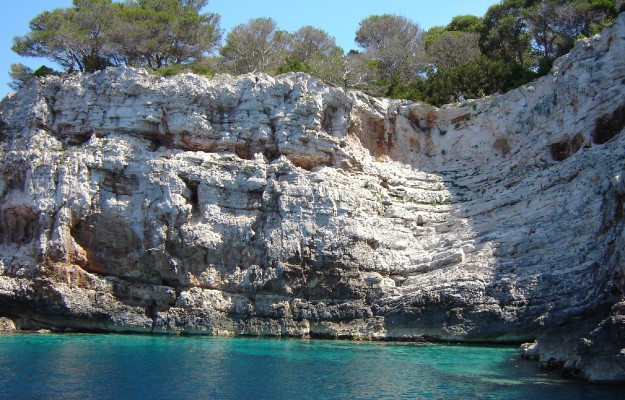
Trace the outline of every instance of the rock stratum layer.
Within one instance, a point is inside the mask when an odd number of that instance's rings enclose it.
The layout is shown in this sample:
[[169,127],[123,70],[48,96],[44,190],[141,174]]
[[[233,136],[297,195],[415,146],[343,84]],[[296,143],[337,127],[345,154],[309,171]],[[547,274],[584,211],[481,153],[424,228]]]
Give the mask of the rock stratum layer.
[[182,334],[308,336],[377,339],[434,339],[460,341],[535,342],[524,346],[525,353],[594,381],[625,381],[625,268],[624,263],[625,141],[625,18],[623,14],[616,24],[597,37],[579,42],[572,53],[558,60],[549,76],[500,96],[439,109],[403,101],[379,99],[333,87],[302,74],[205,78],[189,75],[161,79],[130,68],[110,69],[95,74],[43,78],[4,99],[0,107],[0,316],[11,318],[20,329],[131,331]]

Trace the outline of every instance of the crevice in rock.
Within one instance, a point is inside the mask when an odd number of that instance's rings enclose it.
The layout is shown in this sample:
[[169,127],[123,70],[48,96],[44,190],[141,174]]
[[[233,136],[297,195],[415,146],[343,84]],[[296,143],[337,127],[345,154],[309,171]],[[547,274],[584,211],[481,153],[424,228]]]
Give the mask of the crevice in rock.
[[328,106],[323,110],[321,120],[321,125],[322,129],[331,134],[332,133],[333,119],[334,115],[336,112],[336,108],[332,106]]
[[335,132],[340,132],[342,135],[345,130],[345,123],[341,120],[344,116],[349,115],[350,111],[344,107],[334,104],[329,104],[322,110],[321,117],[321,128],[331,136],[334,136]]
[[162,147],[167,148],[174,148],[174,138],[169,129],[167,114],[164,108],[161,108],[162,112],[161,118],[159,123],[153,122],[149,122],[150,127],[141,133],[129,132],[127,133],[132,136],[149,141],[148,150],[155,151]]
[[166,135],[170,135],[170,131],[168,123],[167,114],[164,108],[162,106],[161,110],[162,110],[161,122],[159,127],[162,134]]
[[380,243],[377,239],[373,238],[369,238],[365,240],[365,242],[372,250],[376,250],[379,248],[380,244]]
[[5,181],[4,193],[8,193],[12,191],[24,191],[26,180],[26,167],[21,160],[19,162],[15,162],[11,164],[10,168],[4,169],[3,167],[2,176]]
[[249,160],[253,159],[254,155],[250,145],[248,141],[244,141],[246,142],[235,144],[234,149],[234,151],[237,156],[242,159]]
[[192,180],[185,176],[179,175],[179,177],[184,183],[188,190],[188,193],[182,193],[183,197],[187,200],[192,207],[192,212],[191,210],[192,215],[199,215],[199,201],[198,190],[200,182],[196,180]]
[[[106,275],[121,276],[130,275],[139,276],[135,273],[128,273],[131,264],[133,269],[141,267],[136,265],[138,255],[141,251],[143,245],[141,239],[128,222],[114,212],[105,209],[90,215],[77,223],[71,228],[70,233],[74,240],[85,252],[86,260],[79,266],[87,271]],[[151,282],[160,281],[160,276],[145,274],[140,276]]]
[[64,123],[62,122],[56,125],[54,129],[50,129],[51,133],[62,142],[67,145],[74,146],[78,146],[88,142],[95,133],[93,129],[80,130],[80,127],[77,127],[69,123]]
[[[55,125],[56,120],[59,113],[54,107],[58,93],[61,91],[61,85],[57,84],[50,85],[51,91],[50,96],[44,96],[43,99],[47,106],[51,117],[47,124],[50,125],[43,128],[47,129]],[[42,121],[37,120],[36,122],[42,123]]]
[[549,147],[551,155],[554,161],[562,161],[574,154],[583,146],[585,141],[583,135],[579,133],[572,138],[566,138],[558,142],[551,144]]
[[624,103],[610,114],[607,114],[597,119],[595,129],[592,136],[594,144],[603,144],[607,142],[619,133],[625,128],[625,104]]
[[510,153],[511,149],[510,145],[506,137],[502,136],[498,138],[497,138],[493,144],[493,148],[501,153],[502,156],[506,156]]
[[161,284],[164,286],[172,287],[175,291],[175,297],[172,303],[168,304],[171,306],[174,306],[176,301],[181,294],[183,289],[183,285],[181,283],[179,279],[162,279]]
[[613,230],[616,225],[622,222],[625,216],[625,193],[623,193],[613,187],[611,190],[612,196],[608,194],[605,199],[602,206],[604,210],[603,228],[602,229],[601,234],[605,234]]
[[[268,257],[267,241],[264,235],[274,226],[278,226],[280,217],[279,214],[279,200],[280,194],[277,190],[274,183],[270,180],[263,193],[257,193],[260,199],[260,207],[256,216],[250,227],[253,233],[249,240],[247,252],[261,268],[265,268],[269,264]],[[277,181],[279,177],[272,178]]]
[[146,307],[145,312],[146,317],[150,318],[152,320],[151,324],[151,328],[150,331],[153,332],[155,328],[156,324],[156,321],[158,317],[158,305],[156,301],[152,299],[152,303],[150,305]]
[[8,137],[8,135],[7,134],[10,128],[9,126],[4,120],[0,119],[0,142],[5,141]]
[[392,114],[388,117],[389,127],[387,134],[387,145],[386,154],[391,155],[392,152],[395,146],[395,143],[397,139],[397,114]]
[[276,124],[275,119],[271,119],[267,112],[268,119],[269,117],[270,122],[269,126],[271,130],[271,136],[268,142],[260,144],[263,145],[263,154],[267,159],[270,163],[280,157],[280,152],[278,147],[277,138],[277,128]]
[[91,249],[90,244],[90,238],[93,231],[93,227],[87,220],[82,220],[72,226],[70,230],[70,234],[74,240],[86,253],[86,261],[79,264],[79,266],[85,271],[99,275],[108,276],[108,270],[102,259],[95,254]]
[[106,190],[119,196],[124,195],[129,196],[136,192],[139,186],[139,182],[136,175],[126,176],[124,175],[123,171],[119,172],[115,171],[104,171],[104,179],[101,183],[100,186],[102,190]]
[[14,243],[20,245],[29,244],[38,234],[39,226],[35,212],[29,208],[24,206],[16,206],[18,207],[0,208],[0,242],[5,243]]
[[158,150],[162,147],[167,148],[172,148],[172,142],[170,137],[164,137],[159,134],[148,136],[143,136],[143,138],[149,142],[147,148],[148,150],[153,152]]

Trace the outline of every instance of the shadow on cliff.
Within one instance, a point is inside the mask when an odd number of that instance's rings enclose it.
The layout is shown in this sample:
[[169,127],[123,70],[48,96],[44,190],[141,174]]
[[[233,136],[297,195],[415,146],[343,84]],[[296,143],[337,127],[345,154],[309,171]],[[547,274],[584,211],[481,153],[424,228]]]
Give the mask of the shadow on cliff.
[[[623,253],[617,244],[622,242],[625,190],[619,177],[625,174],[622,164],[625,103],[595,117],[593,131],[569,135],[546,146],[539,145],[530,152],[525,142],[474,126],[475,108],[470,106],[439,110],[418,106],[390,114],[387,119],[366,123],[368,136],[376,140],[360,140],[374,158],[409,164],[416,169],[440,177],[449,195],[449,204],[439,204],[449,212],[447,222],[421,221],[420,226],[431,226],[438,232],[457,232],[454,240],[441,245],[462,251],[462,260],[425,269],[420,282],[428,283],[427,274],[437,274],[438,288],[416,287],[414,293],[408,293],[386,314],[384,309],[377,311],[385,317],[386,330],[398,336],[411,332],[423,332],[423,336],[468,340],[525,341],[551,330],[585,329],[587,333],[608,316],[610,308],[622,298],[625,290]],[[509,121],[515,130],[553,117],[559,101],[554,95],[538,117],[528,122]],[[474,149],[477,156],[458,161],[454,148]],[[476,281],[483,285],[483,289],[475,289]]]

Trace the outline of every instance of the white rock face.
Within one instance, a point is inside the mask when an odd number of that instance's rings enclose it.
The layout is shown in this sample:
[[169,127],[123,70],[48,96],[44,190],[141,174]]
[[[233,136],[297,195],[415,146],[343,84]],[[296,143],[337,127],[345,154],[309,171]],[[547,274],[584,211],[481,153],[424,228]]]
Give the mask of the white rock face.
[[505,95],[441,109],[402,101],[378,99],[328,86],[303,74],[204,78],[188,74],[166,79],[128,68],[35,81],[0,104],[0,315],[12,318],[21,328],[38,328],[230,335],[276,335],[363,338],[426,338],[467,341],[539,341],[524,348],[528,354],[594,381],[625,381],[625,265],[624,261],[625,141],[625,16],[616,25],[597,37],[580,42],[571,54],[557,61],[550,75]]
[[5,317],[0,317],[0,334],[5,333],[10,333],[16,330],[16,327],[13,321]]

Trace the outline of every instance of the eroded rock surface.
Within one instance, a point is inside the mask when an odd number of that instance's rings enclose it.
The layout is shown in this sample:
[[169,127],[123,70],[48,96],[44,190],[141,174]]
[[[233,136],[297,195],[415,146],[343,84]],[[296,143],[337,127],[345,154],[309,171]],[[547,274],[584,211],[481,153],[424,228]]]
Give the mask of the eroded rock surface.
[[0,334],[5,333],[10,333],[15,331],[16,327],[13,321],[8,318],[4,317],[0,317]]
[[594,381],[625,381],[624,231],[625,169],[625,16],[616,25],[597,37],[579,42],[571,54],[557,61],[550,75],[505,95],[441,109],[400,101],[378,99],[333,87],[302,74],[206,78],[190,75],[159,79],[140,70],[111,68],[97,74],[45,78],[4,99],[0,107],[0,315],[12,318],[22,329],[93,330],[230,335],[273,335],[411,339],[430,338],[459,341],[539,341],[525,347],[527,354]]

